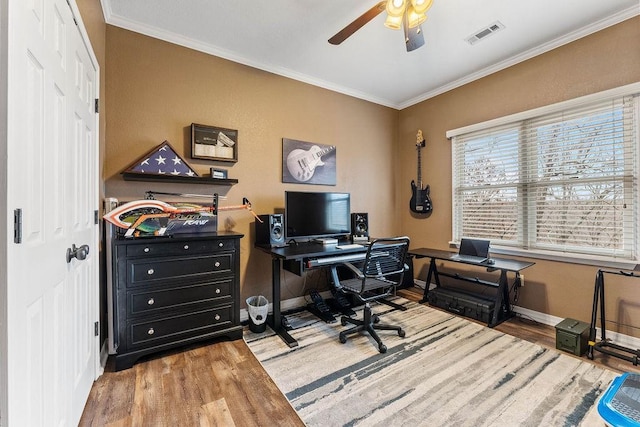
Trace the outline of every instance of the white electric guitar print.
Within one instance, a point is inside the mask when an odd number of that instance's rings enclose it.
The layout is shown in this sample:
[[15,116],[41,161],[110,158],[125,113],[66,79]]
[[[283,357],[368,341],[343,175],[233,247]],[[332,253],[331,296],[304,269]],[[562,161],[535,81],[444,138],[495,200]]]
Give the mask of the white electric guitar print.
[[305,182],[312,178],[316,167],[324,165],[322,161],[321,157],[335,150],[335,146],[329,146],[324,148],[314,145],[309,150],[295,149],[288,154],[286,162],[287,168],[292,177],[298,181]]

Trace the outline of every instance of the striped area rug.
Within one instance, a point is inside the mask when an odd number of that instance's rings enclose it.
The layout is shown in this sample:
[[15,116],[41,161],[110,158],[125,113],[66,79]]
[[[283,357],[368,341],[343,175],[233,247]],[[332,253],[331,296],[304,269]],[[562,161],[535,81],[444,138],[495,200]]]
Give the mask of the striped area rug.
[[[308,426],[604,426],[596,411],[597,399],[617,374],[574,357],[502,333],[448,313],[402,299],[397,299],[409,309],[401,312],[384,305],[376,305],[373,310],[381,316],[381,322],[403,325],[407,337],[401,338],[391,331],[380,333],[389,351],[381,355],[368,335],[354,336],[343,345],[338,342],[338,332],[346,328],[338,322],[328,324],[321,321],[301,321],[305,326],[290,332],[300,342],[298,347],[290,348],[269,330],[262,334],[253,334],[245,327],[245,341]],[[299,320],[304,320],[310,314],[301,312]]]

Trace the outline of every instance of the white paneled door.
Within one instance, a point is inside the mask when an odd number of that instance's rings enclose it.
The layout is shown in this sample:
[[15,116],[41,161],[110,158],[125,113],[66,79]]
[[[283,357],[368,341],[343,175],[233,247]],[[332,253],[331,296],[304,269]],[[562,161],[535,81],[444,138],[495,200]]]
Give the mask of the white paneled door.
[[7,119],[8,181],[7,207],[14,224],[13,242],[8,242],[7,355],[8,413],[3,416],[3,426],[50,426],[77,425],[98,368],[99,340],[94,331],[98,317],[98,193],[98,129],[95,105],[99,90],[98,66],[79,18],[75,1],[57,0],[8,0],[8,115]]

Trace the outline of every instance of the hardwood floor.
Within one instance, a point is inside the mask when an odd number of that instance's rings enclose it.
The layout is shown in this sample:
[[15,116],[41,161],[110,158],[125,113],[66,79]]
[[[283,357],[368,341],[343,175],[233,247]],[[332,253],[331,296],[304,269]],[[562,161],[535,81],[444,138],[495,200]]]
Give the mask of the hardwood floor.
[[215,342],[211,344],[194,347],[137,363],[133,368],[113,373],[113,363],[108,363],[106,372],[94,383],[79,426],[154,426],[258,426],[267,425],[290,426],[304,426],[303,422],[242,340]]
[[[80,423],[81,426],[257,426],[265,425],[292,426],[304,426],[303,422],[242,340],[215,342],[161,355],[138,363],[131,369],[113,373],[113,362],[109,361],[105,373],[94,383]],[[495,329],[555,350],[555,328],[518,317],[498,325]],[[585,357],[580,359],[619,372],[640,372],[639,368],[623,360],[598,353],[592,362]],[[411,288],[398,291],[401,296],[416,301],[421,298],[422,289]]]

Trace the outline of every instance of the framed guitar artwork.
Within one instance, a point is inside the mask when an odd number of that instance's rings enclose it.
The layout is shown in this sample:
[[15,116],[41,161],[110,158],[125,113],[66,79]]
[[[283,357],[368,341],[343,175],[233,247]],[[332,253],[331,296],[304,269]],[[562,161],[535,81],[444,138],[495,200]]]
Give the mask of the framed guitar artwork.
[[313,143],[283,138],[283,182],[329,185],[336,185],[336,147],[334,146]]
[[423,186],[422,180],[421,159],[421,149],[425,147],[426,143],[421,130],[418,130],[416,137],[417,161],[417,181],[411,180],[411,187],[412,195],[410,201],[410,210],[415,213],[424,214],[432,213],[433,205],[430,196],[430,189],[429,185]]

